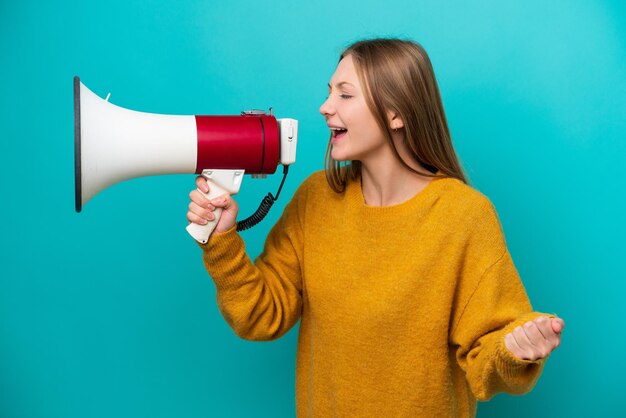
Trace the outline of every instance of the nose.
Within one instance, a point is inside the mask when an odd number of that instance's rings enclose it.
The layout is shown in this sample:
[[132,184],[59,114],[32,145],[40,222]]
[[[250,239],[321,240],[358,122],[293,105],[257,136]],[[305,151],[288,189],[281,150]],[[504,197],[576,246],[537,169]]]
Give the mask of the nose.
[[329,96],[322,104],[319,109],[319,113],[320,112],[322,116],[328,116],[332,115],[335,111],[334,106],[332,106],[331,99]]

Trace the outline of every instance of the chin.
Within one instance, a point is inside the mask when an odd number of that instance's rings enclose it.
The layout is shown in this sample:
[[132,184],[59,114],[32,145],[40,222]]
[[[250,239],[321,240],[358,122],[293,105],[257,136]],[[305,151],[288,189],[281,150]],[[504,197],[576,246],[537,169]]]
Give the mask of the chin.
[[344,162],[352,160],[354,156],[350,151],[349,147],[345,147],[348,144],[339,143],[333,144],[331,152],[331,157],[336,161]]
[[331,156],[335,161],[342,162],[352,160],[352,158],[344,153],[338,152],[337,151],[333,149],[331,152]]

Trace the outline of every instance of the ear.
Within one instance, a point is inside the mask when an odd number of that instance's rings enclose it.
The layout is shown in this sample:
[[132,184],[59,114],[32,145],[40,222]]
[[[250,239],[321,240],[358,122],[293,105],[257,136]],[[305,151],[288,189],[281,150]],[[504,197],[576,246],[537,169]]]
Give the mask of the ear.
[[398,114],[394,111],[389,110],[391,111],[387,111],[387,115],[388,123],[391,129],[400,129],[404,127],[404,125],[403,121]]

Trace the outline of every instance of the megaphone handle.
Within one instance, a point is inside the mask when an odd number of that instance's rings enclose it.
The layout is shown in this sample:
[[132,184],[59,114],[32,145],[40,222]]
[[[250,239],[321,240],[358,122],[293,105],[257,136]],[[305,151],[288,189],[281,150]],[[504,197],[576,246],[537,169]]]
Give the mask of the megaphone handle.
[[[222,213],[222,208],[215,208],[214,212],[215,219],[203,225],[192,223],[187,226],[187,230],[192,237],[197,241],[205,245],[210,236],[218,223]],[[198,189],[204,196],[211,200],[224,194],[229,194],[229,193],[210,180],[206,180],[209,186],[209,193],[205,193]]]
[[[211,200],[225,194],[232,195],[238,193],[244,172],[244,170],[204,170],[202,174],[206,179],[209,187],[209,193],[205,193],[199,189],[197,190],[204,195],[207,199]],[[215,219],[204,225],[193,223],[189,224],[186,229],[193,238],[200,243],[207,244],[208,240],[220,219],[222,212],[222,208],[217,208],[213,211]]]

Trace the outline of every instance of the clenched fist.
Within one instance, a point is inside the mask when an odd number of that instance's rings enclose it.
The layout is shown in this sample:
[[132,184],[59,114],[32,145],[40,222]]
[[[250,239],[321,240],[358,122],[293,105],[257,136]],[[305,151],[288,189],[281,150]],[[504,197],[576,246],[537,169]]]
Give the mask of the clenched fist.
[[547,358],[553,350],[559,346],[561,341],[561,334],[564,327],[564,321],[560,318],[551,318],[544,316],[540,316],[520,326],[516,327],[513,331],[504,336],[504,341],[506,348],[518,358],[532,361]]
[[216,208],[222,208],[221,216],[215,228],[215,232],[219,233],[227,231],[235,225],[238,212],[238,205],[230,195],[223,195],[209,201],[206,196],[199,192],[198,189],[209,194],[209,187],[205,178],[201,176],[197,176],[196,181],[197,189],[192,191],[189,195],[191,200],[188,207],[187,220],[200,225],[205,225],[210,221],[215,220],[214,212]]

